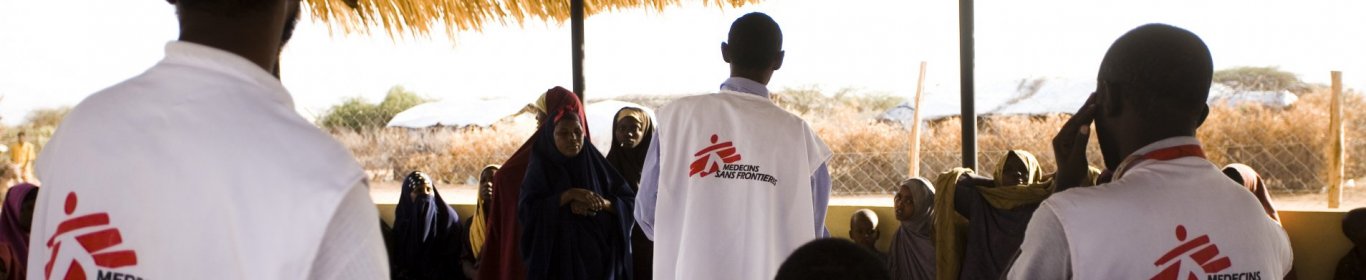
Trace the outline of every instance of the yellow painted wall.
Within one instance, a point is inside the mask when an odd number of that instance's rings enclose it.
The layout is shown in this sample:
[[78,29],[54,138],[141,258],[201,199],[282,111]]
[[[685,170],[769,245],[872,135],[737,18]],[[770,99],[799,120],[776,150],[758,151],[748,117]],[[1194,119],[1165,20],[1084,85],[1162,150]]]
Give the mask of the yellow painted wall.
[[1341,223],[1345,212],[1304,211],[1279,211],[1282,221],[1290,238],[1294,252],[1295,268],[1300,280],[1331,279],[1333,275],[1338,262],[1353,246],[1347,238],[1342,234]]
[[[1306,211],[1281,211],[1280,214],[1292,244],[1295,258],[1294,266],[1300,280],[1331,279],[1338,261],[1353,246],[1341,232],[1341,222],[1344,212]],[[876,248],[886,253],[899,222],[895,220],[892,207],[880,206],[831,205],[828,210],[826,223],[833,237],[847,238],[850,218],[855,211],[866,208],[872,210],[878,215],[879,221],[878,229],[881,235]],[[394,204],[377,204],[383,219],[392,225]],[[474,206],[467,204],[452,205],[463,218],[473,210]]]
[[[1341,212],[1313,211],[1281,211],[1280,213],[1294,252],[1294,268],[1300,280],[1331,279],[1338,262],[1353,245],[1342,233],[1341,221],[1345,213]],[[855,211],[865,208],[874,210],[879,216],[879,229],[882,237],[877,244],[878,249],[885,252],[889,249],[890,241],[899,222],[895,220],[891,207],[835,206],[831,206],[827,218],[827,226],[835,237],[847,238],[850,218]]]

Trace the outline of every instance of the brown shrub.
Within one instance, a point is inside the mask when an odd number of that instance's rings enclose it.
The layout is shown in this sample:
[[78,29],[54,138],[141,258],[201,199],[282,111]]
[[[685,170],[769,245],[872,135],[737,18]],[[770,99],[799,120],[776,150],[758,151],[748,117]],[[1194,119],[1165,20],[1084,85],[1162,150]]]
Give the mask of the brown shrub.
[[[1326,89],[1318,88],[1303,94],[1295,106],[1280,109],[1258,106],[1214,107],[1199,134],[1212,161],[1218,164],[1241,162],[1258,168],[1274,191],[1303,193],[1321,191],[1326,182],[1324,156],[1327,147],[1328,95]],[[378,180],[394,180],[410,170],[425,170],[440,180],[453,184],[462,184],[473,179],[484,165],[502,162],[532,134],[531,128],[503,124],[494,128],[457,130],[444,128],[420,130],[388,129],[334,133]],[[837,194],[866,194],[889,193],[908,173],[910,130],[897,125],[874,122],[871,116],[877,113],[858,108],[857,102],[836,102],[831,107],[809,110],[804,116],[836,154],[829,165]],[[1068,117],[1064,114],[1035,116],[991,116],[978,118],[979,168],[988,174],[995,169],[1002,155],[1010,149],[1027,150],[1037,155],[1046,172],[1054,172],[1051,139]],[[961,164],[959,122],[956,117],[926,123],[922,139],[921,176],[929,177]],[[1360,94],[1349,94],[1345,106],[1348,110],[1345,119],[1348,157],[1366,152],[1366,142],[1357,140],[1366,137],[1366,118],[1350,110],[1366,104]],[[1348,179],[1366,175],[1366,161],[1352,161],[1350,157],[1347,167]],[[1093,138],[1089,155],[1093,166],[1103,166]]]

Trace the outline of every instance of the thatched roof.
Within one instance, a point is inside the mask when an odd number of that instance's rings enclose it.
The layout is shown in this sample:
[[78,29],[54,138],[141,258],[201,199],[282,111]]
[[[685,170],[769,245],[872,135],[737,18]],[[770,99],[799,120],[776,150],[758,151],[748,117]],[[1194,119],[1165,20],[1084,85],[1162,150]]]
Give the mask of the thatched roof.
[[[346,33],[370,33],[372,28],[381,29],[392,37],[429,35],[434,28],[443,28],[446,33],[452,35],[459,31],[479,31],[487,24],[521,24],[529,20],[553,21],[561,23],[570,19],[570,0],[305,0],[312,12],[314,19],[327,23],[330,30]],[[682,5],[685,0],[585,0],[585,14],[589,16],[597,13],[621,9],[642,7],[660,11],[668,7]],[[751,3],[756,3],[761,0],[693,0],[707,6],[736,7]]]

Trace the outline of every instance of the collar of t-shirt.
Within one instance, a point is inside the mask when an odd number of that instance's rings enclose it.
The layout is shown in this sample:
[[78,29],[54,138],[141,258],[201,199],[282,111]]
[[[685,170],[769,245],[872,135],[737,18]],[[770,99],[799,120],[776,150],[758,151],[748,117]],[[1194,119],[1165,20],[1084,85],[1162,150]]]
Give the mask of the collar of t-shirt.
[[252,86],[257,86],[267,90],[259,91],[243,91],[254,93],[265,94],[267,98],[293,108],[293,102],[292,98],[279,80],[260,66],[238,55],[212,47],[194,43],[181,41],[171,41],[165,45],[165,57],[161,63],[196,68],[219,73],[228,77],[239,80]]
[[720,89],[724,91],[732,91],[752,94],[766,98],[769,98],[770,94],[769,91],[764,84],[746,78],[738,77],[729,78],[721,84]]
[[1125,172],[1136,168],[1150,161],[1141,161],[1140,159],[1148,153],[1162,149],[1180,146],[1191,145],[1202,145],[1197,138],[1188,136],[1178,136],[1164,139],[1150,144],[1136,151],[1125,159],[1116,170],[1118,172]]

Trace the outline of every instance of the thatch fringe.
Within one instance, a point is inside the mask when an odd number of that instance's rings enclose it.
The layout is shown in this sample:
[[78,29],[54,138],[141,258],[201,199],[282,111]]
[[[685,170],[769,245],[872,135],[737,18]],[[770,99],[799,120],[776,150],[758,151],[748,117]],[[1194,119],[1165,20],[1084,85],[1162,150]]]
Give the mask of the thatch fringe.
[[[381,29],[392,37],[429,35],[433,28],[444,27],[444,31],[453,37],[457,31],[480,31],[488,23],[502,24],[515,23],[520,25],[530,20],[552,21],[561,24],[570,18],[569,0],[305,0],[311,9],[314,19],[327,23],[330,31],[351,34],[368,34],[374,29]],[[585,13],[590,16],[601,12],[640,7],[661,11],[668,7],[681,5],[686,0],[585,0]],[[751,3],[756,3],[761,0],[695,0],[706,6],[737,7]]]

